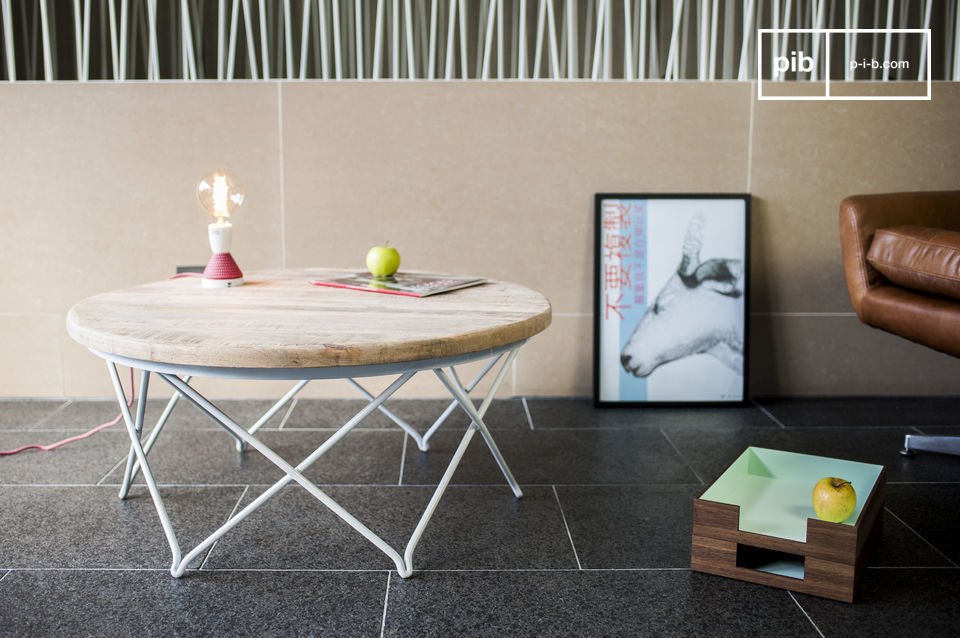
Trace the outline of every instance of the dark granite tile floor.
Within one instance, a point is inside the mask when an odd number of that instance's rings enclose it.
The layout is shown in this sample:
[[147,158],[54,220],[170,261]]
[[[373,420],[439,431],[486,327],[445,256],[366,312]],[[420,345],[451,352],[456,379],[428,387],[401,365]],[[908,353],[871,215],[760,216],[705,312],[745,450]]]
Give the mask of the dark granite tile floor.
[[[549,572],[465,572],[433,573],[405,581],[392,576],[384,636],[648,636],[816,636],[817,632],[786,592],[694,573],[664,570],[660,571],[571,571]],[[438,607],[435,602],[444,600],[450,603]]]
[[[887,489],[887,509],[909,525],[917,534],[925,539],[955,566],[960,565],[960,507],[960,482],[951,484],[901,484],[889,485]],[[919,454],[910,461],[923,460]]]
[[924,426],[916,428],[921,432],[919,433],[938,436],[960,436],[960,426]]
[[[163,433],[148,457],[156,479],[160,484],[271,484],[283,477],[283,472],[253,449],[246,453],[237,453],[233,437],[222,431],[173,431]],[[306,477],[315,482],[329,484],[396,484],[399,479],[405,434],[396,428],[392,431],[364,431],[352,432],[322,456],[305,471]],[[296,466],[319,447],[332,433],[328,431],[266,431],[258,433],[258,438],[291,465]],[[104,482],[120,484],[124,467],[117,467]]]
[[786,427],[918,426],[960,425],[960,398],[944,397],[918,397],[900,398],[871,397],[867,398],[836,398],[786,399],[760,398],[755,401]]
[[183,579],[173,579],[166,571],[118,571],[18,570],[0,582],[0,634],[7,636],[321,636],[367,637],[380,634],[387,577],[385,573],[277,572],[196,572]]
[[534,429],[587,429],[614,428],[629,429],[647,427],[657,429],[666,425],[723,427],[738,426],[768,426],[777,427],[777,423],[756,406],[738,407],[731,406],[720,410],[707,410],[700,408],[645,407],[631,408],[595,408],[591,399],[529,399],[528,404]]
[[960,479],[960,458],[943,455],[924,455],[910,458],[898,454],[903,445],[904,435],[915,432],[909,428],[891,427],[866,428],[861,426],[846,428],[765,428],[747,427],[722,430],[714,428],[669,426],[662,429],[696,472],[708,483],[720,475],[746,447],[754,446],[884,465],[887,471],[887,481],[894,482],[951,481]]
[[[25,429],[34,428],[47,417],[57,411],[62,409],[67,405],[67,401],[0,401],[0,430]],[[97,402],[103,404],[105,402]]]
[[[960,458],[929,454],[905,458],[896,453],[906,432],[960,433],[957,399],[897,399],[761,400],[739,408],[596,410],[588,400],[527,398],[495,401],[487,417],[496,439],[526,495],[519,501],[512,495],[479,435],[475,437],[417,548],[412,579],[400,579],[391,561],[298,486],[289,486],[227,534],[179,580],[169,576],[170,551],[145,486],[139,483],[125,502],[116,493],[128,444],[122,425],[53,452],[0,457],[0,635],[237,635],[438,636],[469,635],[684,636],[953,635],[960,624],[960,542]],[[856,604],[850,605],[689,571],[692,500],[749,444],[885,464],[889,482],[880,543],[869,560]],[[468,422],[457,412],[423,454],[382,415],[375,414],[305,473],[311,480],[394,546],[403,549]],[[282,474],[257,452],[235,453],[232,439],[186,403],[178,408],[150,458],[184,551],[191,548]],[[0,450],[34,442],[51,443],[117,415],[114,402],[0,401]],[[295,465],[364,404],[360,401],[302,400],[273,418],[259,437]],[[446,405],[444,401],[396,400],[389,406],[423,432]],[[222,407],[245,426],[255,422],[270,401],[224,401]],[[165,402],[152,402],[147,413],[155,419]]]
[[[700,483],[695,475],[659,430],[640,428],[632,430],[562,431],[548,430],[495,432],[494,439],[518,481],[535,484]],[[440,431],[432,438],[429,452],[420,452],[413,446],[407,452],[404,474],[404,484],[437,484],[461,440],[462,432]],[[473,439],[453,479],[455,483],[478,484],[503,484],[504,478],[481,436],[477,434]]]
[[[508,488],[452,486],[446,493],[417,547],[413,562],[418,569],[540,569],[577,568],[559,505],[551,487],[527,487],[523,499],[516,499]],[[235,568],[386,570],[394,568],[393,562],[300,487],[289,487],[255,513],[219,542],[205,565],[210,568]],[[324,487],[324,491],[392,546],[403,550],[434,490],[430,487]],[[243,499],[243,507],[260,493],[252,489]]]
[[[121,501],[114,486],[86,487],[46,487],[0,486],[0,568],[169,568],[170,552],[152,501],[144,488],[136,489],[128,499]],[[191,549],[225,521],[243,492],[243,488],[176,487],[161,489],[167,511],[184,549]]]
[[[284,429],[338,429],[363,408],[367,402],[363,400],[341,399],[331,400],[299,399],[285,422]],[[426,431],[447,408],[451,401],[435,400],[394,399],[387,402],[385,407],[420,432]],[[521,399],[495,399],[482,419],[491,430],[509,429],[529,429],[529,422]],[[395,422],[379,411],[375,411],[360,423],[359,428],[396,428]],[[457,406],[441,428],[462,431],[470,421],[461,407]]]
[[[92,437],[49,452],[27,451],[17,455],[0,457],[0,485],[27,484],[96,484],[121,460],[126,458],[129,448],[129,437],[119,424],[108,431],[103,431]],[[79,433],[60,433],[40,430],[41,431],[8,433],[0,431],[0,450],[12,450],[25,445],[36,444],[48,445]]]
[[[37,428],[67,430],[87,430],[93,425],[103,423],[114,419],[121,413],[117,402],[93,401],[71,401],[67,406],[47,416],[33,426]],[[249,428],[275,403],[271,401],[252,400],[226,400],[214,402],[220,409],[240,425]],[[178,428],[221,430],[221,427],[208,416],[189,402],[181,399],[168,419],[165,428]],[[154,427],[169,401],[161,399],[147,401],[144,423],[145,431],[149,432]],[[279,427],[290,406],[289,402],[262,427],[272,429]],[[135,414],[136,404],[132,404],[131,412]]]
[[857,602],[852,605],[795,593],[797,601],[826,636],[885,636],[938,637],[956,636],[960,625],[960,569],[888,569],[876,568],[867,570],[863,578]]

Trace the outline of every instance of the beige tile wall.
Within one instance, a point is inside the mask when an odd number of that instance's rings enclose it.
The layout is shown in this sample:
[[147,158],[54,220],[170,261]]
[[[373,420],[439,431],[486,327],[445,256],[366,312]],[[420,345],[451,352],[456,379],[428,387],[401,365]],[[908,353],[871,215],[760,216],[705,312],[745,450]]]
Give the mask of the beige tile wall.
[[[520,282],[544,292],[554,303],[555,324],[524,350],[504,384],[504,394],[588,396],[591,391],[592,195],[597,191],[754,193],[752,389],[757,394],[955,393],[958,362],[860,326],[850,312],[840,266],[835,214],[841,197],[855,192],[960,187],[960,84],[936,83],[933,102],[756,102],[754,86],[738,83],[332,83],[24,84],[0,86],[0,348],[0,396],[107,396],[110,392],[103,363],[66,337],[62,318],[71,304],[92,293],[165,277],[178,265],[206,262],[205,218],[192,193],[196,179],[215,166],[229,166],[243,183],[249,199],[237,217],[234,253],[246,270],[282,266],[328,265],[361,268],[367,247],[388,239],[402,250],[404,267],[471,272]],[[276,396],[284,385],[209,381],[202,385],[211,395]],[[357,396],[345,383],[312,383],[305,396]],[[437,396],[442,391],[435,378],[414,382],[406,396]]]

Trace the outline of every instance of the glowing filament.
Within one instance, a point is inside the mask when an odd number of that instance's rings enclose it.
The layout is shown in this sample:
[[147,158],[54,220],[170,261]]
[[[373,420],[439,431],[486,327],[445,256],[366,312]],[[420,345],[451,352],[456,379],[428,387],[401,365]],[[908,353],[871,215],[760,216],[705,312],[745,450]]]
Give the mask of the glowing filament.
[[220,221],[225,217],[229,217],[228,202],[228,195],[229,189],[225,175],[218,174],[214,176],[213,193],[213,202],[214,214]]

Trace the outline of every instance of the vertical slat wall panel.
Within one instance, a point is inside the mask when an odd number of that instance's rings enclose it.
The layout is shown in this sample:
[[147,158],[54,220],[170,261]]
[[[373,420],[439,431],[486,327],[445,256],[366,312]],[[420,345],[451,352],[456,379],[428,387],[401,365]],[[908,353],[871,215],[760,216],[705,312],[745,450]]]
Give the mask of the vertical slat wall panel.
[[[0,81],[124,80],[271,79],[392,79],[697,80],[732,79],[745,81],[757,78],[757,28],[933,28],[932,79],[960,80],[960,0],[878,0],[870,4],[854,0],[362,0],[161,0],[115,0],[0,0]],[[929,60],[920,38],[885,32],[843,35],[834,44],[848,58],[919,60],[919,69],[873,70],[866,73],[874,80],[916,80]],[[799,48],[815,60],[812,71],[789,75],[789,79],[822,80],[822,39],[804,36],[773,36],[764,47],[772,61]],[[850,81],[854,76],[834,53],[834,75]],[[99,47],[100,56],[90,56],[91,46]]]

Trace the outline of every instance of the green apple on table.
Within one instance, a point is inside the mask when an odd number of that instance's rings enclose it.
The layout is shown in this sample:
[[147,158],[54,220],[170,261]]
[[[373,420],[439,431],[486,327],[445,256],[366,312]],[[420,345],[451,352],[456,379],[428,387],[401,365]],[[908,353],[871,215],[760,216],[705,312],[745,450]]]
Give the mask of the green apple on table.
[[389,246],[389,242],[385,242],[383,246],[375,246],[369,250],[366,256],[366,265],[372,276],[379,278],[385,278],[390,277],[396,273],[399,267],[401,261],[399,252],[394,247]]

